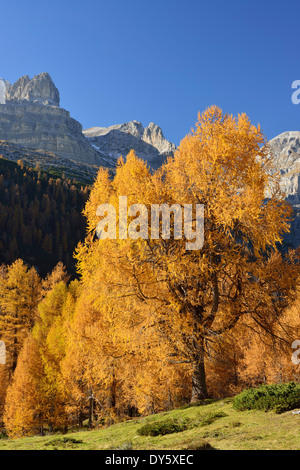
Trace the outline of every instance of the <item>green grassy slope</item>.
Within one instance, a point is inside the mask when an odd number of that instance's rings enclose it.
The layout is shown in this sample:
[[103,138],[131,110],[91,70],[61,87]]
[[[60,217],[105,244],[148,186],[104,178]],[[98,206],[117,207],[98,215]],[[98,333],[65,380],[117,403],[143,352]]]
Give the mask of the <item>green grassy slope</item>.
[[[142,418],[134,419],[105,428],[91,431],[71,432],[64,435],[50,435],[42,437],[31,437],[20,439],[0,439],[0,450],[54,450],[58,449],[69,450],[140,450],[144,449],[157,450],[196,450],[209,447],[218,450],[300,450],[300,416],[291,412],[277,414],[273,412],[251,411],[238,412],[232,408],[232,399],[224,399],[199,405],[187,406],[179,409]],[[167,419],[175,419],[178,423],[185,424],[186,430],[172,434],[153,436],[143,436],[138,434],[138,430],[147,423],[152,424]]]

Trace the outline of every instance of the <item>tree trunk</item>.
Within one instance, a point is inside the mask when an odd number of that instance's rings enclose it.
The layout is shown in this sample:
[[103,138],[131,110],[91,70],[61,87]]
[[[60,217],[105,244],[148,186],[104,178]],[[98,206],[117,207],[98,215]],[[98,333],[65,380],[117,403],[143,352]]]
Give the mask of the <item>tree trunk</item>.
[[89,428],[92,428],[93,426],[94,407],[94,396],[91,388],[90,387],[89,394],[89,415],[88,422]]
[[82,428],[83,426],[83,415],[82,410],[79,410],[78,415],[78,422],[79,428]]
[[192,390],[191,403],[199,401],[208,398],[208,395],[206,383],[206,376],[204,360],[204,355],[203,351],[201,351],[195,361],[193,365],[192,382]]

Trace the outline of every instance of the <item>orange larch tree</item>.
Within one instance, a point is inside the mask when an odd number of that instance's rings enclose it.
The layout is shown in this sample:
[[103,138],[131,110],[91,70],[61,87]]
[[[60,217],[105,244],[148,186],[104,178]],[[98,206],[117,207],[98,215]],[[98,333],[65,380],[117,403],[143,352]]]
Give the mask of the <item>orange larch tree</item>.
[[[124,163],[121,158],[113,181],[105,170],[100,170],[85,210],[89,231],[84,244],[79,244],[77,251],[78,265],[83,284],[93,286],[99,296],[94,304],[114,313],[114,327],[116,336],[123,345],[128,345],[128,355],[150,354],[169,364],[185,364],[191,376],[190,397],[192,401],[208,397],[205,369],[205,356],[215,340],[233,328],[239,320],[249,318],[270,334],[274,334],[274,326],[282,310],[292,298],[299,270],[293,255],[284,258],[277,252],[277,246],[289,228],[291,209],[280,190],[278,175],[274,172],[267,142],[259,127],[255,127],[244,114],[235,117],[223,113],[218,107],[211,107],[200,115],[194,131],[184,138],[174,156],[160,169],[153,173],[131,152]],[[183,211],[187,204],[204,206],[204,246],[187,249],[187,243],[197,236],[194,214],[194,236],[184,233],[180,239],[175,232],[175,211],[171,215],[170,237],[152,237],[150,215],[153,204],[178,205]],[[100,240],[95,236],[99,219],[97,209],[100,204],[109,204],[116,209],[116,226],[121,228],[118,209],[120,198],[125,196],[129,208],[134,204],[143,204],[149,217],[146,231],[141,218],[142,206],[134,206],[135,210],[127,213],[127,228],[137,235],[130,238],[119,235]],[[105,212],[101,219],[106,221],[109,234],[110,220]]]
[[35,268],[29,268],[20,258],[7,267],[2,269],[2,273],[0,287],[0,338],[5,342],[7,351],[7,364],[10,368],[11,375],[16,368],[18,355],[23,345],[23,343],[28,333],[32,328],[36,319],[38,302],[41,298],[41,280]]

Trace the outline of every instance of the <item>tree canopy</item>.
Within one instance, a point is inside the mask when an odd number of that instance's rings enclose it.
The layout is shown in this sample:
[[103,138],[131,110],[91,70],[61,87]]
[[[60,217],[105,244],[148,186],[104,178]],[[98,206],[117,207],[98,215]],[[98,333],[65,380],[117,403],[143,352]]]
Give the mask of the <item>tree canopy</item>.
[[[145,163],[130,152],[125,162],[121,159],[112,182],[106,171],[101,170],[85,208],[89,233],[84,244],[79,245],[77,256],[83,284],[93,285],[93,305],[109,318],[118,334],[122,336],[123,346],[127,347],[126,334],[130,337],[128,353],[133,349],[135,354],[147,351],[158,354],[165,363],[189,363],[192,375],[192,401],[207,397],[205,377],[204,357],[214,345],[214,340],[248,316],[271,335],[273,325],[292,294],[297,276],[297,268],[291,257],[283,260],[276,246],[289,227],[291,210],[280,190],[278,177],[273,170],[267,142],[259,127],[255,127],[244,113],[236,117],[225,114],[217,107],[211,107],[200,115],[194,131],[184,138],[174,156],[160,169],[152,174]],[[174,235],[174,223],[170,239],[151,239],[150,222],[148,236],[143,238],[98,240],[95,235],[98,222],[97,207],[101,204],[110,204],[117,207],[119,197],[127,195],[128,205],[143,204],[149,208],[153,204],[204,205],[204,222],[205,226],[204,245],[200,250],[186,250],[186,235],[178,240]],[[128,217],[128,224],[132,223],[133,217]]]

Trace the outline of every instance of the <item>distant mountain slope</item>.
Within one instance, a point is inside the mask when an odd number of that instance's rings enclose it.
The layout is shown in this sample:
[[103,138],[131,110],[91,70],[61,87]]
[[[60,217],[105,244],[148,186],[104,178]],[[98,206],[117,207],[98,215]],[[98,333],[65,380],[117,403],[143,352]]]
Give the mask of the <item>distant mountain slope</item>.
[[285,236],[285,241],[287,245],[295,248],[300,246],[300,131],[289,131],[280,134],[274,138],[269,142],[272,152],[276,168],[281,174],[281,186],[286,196],[286,200],[293,206],[294,212],[294,220],[291,226],[291,233]]
[[21,159],[26,164],[33,169],[38,165],[49,173],[56,177],[60,177],[64,174],[67,178],[74,179],[83,184],[92,184],[97,174],[99,167],[96,165],[91,165],[65,158],[59,157],[53,153],[24,146],[1,140],[0,141],[0,156],[2,156],[6,159],[16,162]]
[[73,255],[75,248],[80,240],[84,239],[86,231],[86,221],[82,213],[89,195],[89,187],[79,185],[67,178],[55,178],[52,174],[39,170],[31,170],[19,160],[19,164],[0,157],[0,263],[10,264],[18,258],[21,258],[30,265],[36,266],[41,275],[47,275],[60,260],[66,266],[69,273],[75,276],[75,262]]

